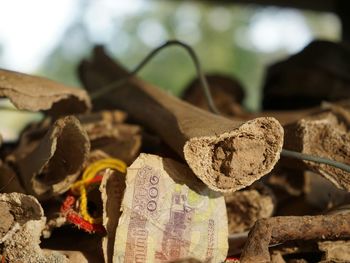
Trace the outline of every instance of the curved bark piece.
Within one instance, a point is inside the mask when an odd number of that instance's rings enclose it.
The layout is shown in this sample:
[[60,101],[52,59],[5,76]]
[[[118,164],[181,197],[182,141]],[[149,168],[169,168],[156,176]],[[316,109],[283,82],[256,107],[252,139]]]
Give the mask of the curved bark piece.
[[40,262],[44,263],[55,262],[59,263],[68,262],[67,258],[57,252],[46,253],[39,247],[41,232],[44,227],[46,219],[42,208],[39,203],[34,197],[17,193],[13,193],[9,194],[0,194],[0,208],[1,212],[0,217],[0,244],[2,249],[2,253],[7,263],[8,262]]
[[[188,164],[195,174],[213,190],[224,192],[231,192],[246,187],[272,170],[279,157],[283,141],[283,130],[278,121],[273,118],[259,118],[244,123],[232,120],[204,111],[178,99],[155,87],[137,78],[131,78],[127,85],[120,87],[96,101],[96,105],[113,105],[126,111],[130,116],[151,129],[161,136],[164,141],[186,160]],[[105,54],[102,48],[96,48],[91,62],[83,61],[79,69],[80,77],[87,89],[91,92],[102,86],[124,77],[128,74],[125,70]]]
[[102,247],[104,259],[106,263],[113,263],[113,256],[115,240],[116,230],[118,226],[118,222],[121,214],[121,204],[126,186],[125,181],[125,175],[121,174],[109,169],[105,173],[102,180],[101,184],[99,188],[103,204],[103,224],[106,230],[107,234],[102,240]]
[[268,118],[258,118],[247,122],[242,125],[232,129],[232,131],[223,133],[219,135],[196,137],[192,137],[186,143],[183,150],[186,161],[197,176],[208,185],[211,185],[214,190],[221,191],[235,191],[250,185],[264,175],[270,172],[279,158],[279,153],[282,147],[282,138],[283,131],[279,124],[275,119],[267,117]]
[[23,156],[19,151],[16,156],[10,157],[12,158],[22,180],[25,188],[27,192],[36,196],[41,199],[45,199],[62,193],[69,189],[71,183],[75,181],[79,175],[79,171],[87,159],[90,148],[90,143],[87,135],[76,118],[72,116],[68,116],[59,119],[54,123],[41,141],[32,151]]
[[141,137],[141,126],[133,125],[122,123],[126,118],[126,113],[119,111],[103,111],[95,113],[82,115],[78,116],[83,126],[87,133],[91,144],[91,150],[101,150],[111,157],[120,159],[129,165],[136,159],[139,154],[142,142]]
[[[258,219],[267,218],[271,217],[274,211],[274,198],[273,193],[264,186],[254,187],[254,184],[253,187],[225,195],[225,200],[228,218],[228,225],[229,235],[233,235],[238,233],[242,233],[249,230],[254,224]],[[262,189],[257,189],[260,187]]]
[[7,70],[0,69],[0,97],[5,97],[9,98],[16,108],[31,111],[48,111],[49,114],[57,116],[60,115],[66,115],[74,113],[80,113],[87,112],[91,107],[90,99],[84,90],[78,88],[70,87],[48,79]]
[[[312,115],[302,119],[295,123],[285,127],[285,145],[286,149],[298,151],[303,153],[335,160],[350,165],[350,136],[349,132],[350,122],[347,121],[346,116],[343,116],[336,112],[331,111],[314,115]],[[307,161],[302,162],[314,171],[319,173],[339,188],[350,191],[350,180],[349,173],[331,166]]]
[[268,248],[269,244],[276,244],[293,240],[312,240],[316,239],[321,240],[344,239],[350,237],[350,214],[340,214],[336,215],[304,216],[299,217],[295,216],[276,217],[258,220],[249,234],[248,239],[240,259],[241,263],[264,263],[271,262]]

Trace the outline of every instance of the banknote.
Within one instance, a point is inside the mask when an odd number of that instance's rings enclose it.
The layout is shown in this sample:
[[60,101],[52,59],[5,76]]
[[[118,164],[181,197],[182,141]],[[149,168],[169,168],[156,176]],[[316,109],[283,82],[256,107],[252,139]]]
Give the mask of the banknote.
[[188,167],[170,159],[162,158],[158,156],[146,154],[141,154],[138,158],[128,169],[126,179],[126,188],[121,206],[122,214],[119,220],[114,247],[113,262],[141,263],[146,262],[167,262],[182,258],[192,257],[202,261],[211,262],[223,262],[226,258],[228,247],[228,230],[225,203],[222,195],[209,189],[199,180],[194,175]]

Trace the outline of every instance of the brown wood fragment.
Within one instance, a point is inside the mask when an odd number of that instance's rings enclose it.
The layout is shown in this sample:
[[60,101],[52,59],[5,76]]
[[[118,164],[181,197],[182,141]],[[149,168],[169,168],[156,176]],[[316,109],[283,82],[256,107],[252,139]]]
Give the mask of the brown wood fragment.
[[10,194],[0,194],[0,244],[3,256],[7,262],[36,262],[49,263],[51,262],[64,263],[68,262],[67,258],[61,254],[54,252],[46,253],[39,247],[41,232],[44,227],[46,219],[39,203],[34,197],[17,193],[12,193]]
[[62,193],[69,189],[71,183],[75,181],[79,175],[79,172],[87,158],[90,148],[90,144],[87,135],[76,118],[72,116],[67,116],[56,121],[45,135],[39,142],[34,143],[29,146],[30,150],[23,152],[17,151],[6,159],[14,165],[23,183],[24,188],[27,192],[41,199],[45,199]]
[[85,114],[82,114],[76,115],[77,119],[84,125],[89,125],[89,124],[98,122],[98,123],[102,122],[103,123],[118,124],[122,123],[126,120],[127,116],[125,112],[117,110],[112,110],[114,111],[103,111],[93,112]]
[[236,233],[240,233],[250,229],[258,219],[267,218],[271,217],[273,213],[274,209],[274,200],[271,192],[261,191],[253,187],[250,189],[246,189],[227,194],[225,195],[225,199],[228,218],[228,230],[230,235]]
[[282,253],[276,252],[274,253],[272,253],[271,256],[271,263],[286,263],[286,262],[283,258],[281,254]]
[[[87,132],[91,145],[91,150],[99,150],[104,152],[111,157],[120,159],[130,165],[138,156],[141,146],[141,130],[140,126],[120,123],[126,119],[126,114],[120,111],[104,111],[99,113],[94,113],[95,117],[90,114],[87,116],[82,115],[78,117],[83,120],[82,126]],[[95,118],[99,116],[99,118]]]
[[324,255],[321,262],[325,263],[328,262],[345,262],[349,261],[350,257],[350,241],[340,240],[338,241],[324,241],[318,242],[318,246],[320,250],[324,252]]
[[299,217],[292,216],[280,217],[274,217],[267,219],[262,219],[257,221],[249,234],[248,239],[240,259],[242,263],[251,262],[270,262],[270,256],[268,248],[269,244],[277,244],[292,240],[312,240],[316,239],[321,240],[328,240],[350,238],[350,214],[343,215],[338,215],[303,216]]
[[[342,116],[332,112],[326,112],[318,114],[311,115],[302,119],[295,123],[285,126],[285,148],[303,153],[326,158],[350,165],[350,136],[348,129],[350,123],[344,122]],[[291,162],[290,165],[300,164],[304,163],[307,167],[320,174],[329,180],[339,188],[350,191],[350,174],[347,172],[331,166],[307,161],[299,161],[295,162]]]
[[125,175],[111,170],[107,170],[104,175],[100,186],[101,196],[103,204],[103,224],[106,230],[107,234],[102,241],[102,247],[105,263],[113,263],[113,258],[114,246],[116,230],[118,225],[119,218],[121,214],[121,204],[123,197],[124,191],[126,187],[125,180]]
[[[131,78],[127,85],[120,87],[111,93],[96,101],[96,105],[113,105],[126,111],[130,116],[151,129],[161,136],[163,140],[181,156],[185,159],[195,174],[212,189],[224,192],[235,191],[253,183],[271,170],[279,158],[283,140],[283,129],[275,118],[259,118],[243,123],[212,114],[192,106],[137,78]],[[80,77],[89,92],[95,91],[102,86],[124,77],[128,74],[124,69],[107,56],[101,48],[96,48],[91,61],[83,61],[79,69]]]
[[84,90],[67,86],[41,77],[32,76],[16,72],[0,69],[0,97],[4,97],[9,98],[16,108],[31,111],[46,111],[50,114],[57,116],[58,115],[64,115],[76,113],[83,113],[88,111],[91,107],[90,99]]

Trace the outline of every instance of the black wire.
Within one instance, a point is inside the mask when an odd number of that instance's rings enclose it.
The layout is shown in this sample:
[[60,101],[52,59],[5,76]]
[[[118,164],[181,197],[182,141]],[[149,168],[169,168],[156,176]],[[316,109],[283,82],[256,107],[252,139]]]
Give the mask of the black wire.
[[284,149],[282,149],[281,155],[287,157],[289,157],[302,160],[314,162],[325,164],[335,167],[350,173],[350,166],[343,163],[338,162],[330,159],[310,155]]
[[179,46],[184,48],[188,53],[192,59],[194,64],[201,84],[210,109],[213,113],[220,114],[220,113],[216,107],[211,94],[210,89],[205,76],[201,67],[198,57],[192,47],[180,41],[176,40],[169,40],[160,46],[151,51],[136,67],[134,70],[133,70],[124,78],[111,83],[104,87],[91,94],[91,99],[94,100],[116,89],[126,83],[130,77],[137,74],[156,54],[160,51],[170,46]]

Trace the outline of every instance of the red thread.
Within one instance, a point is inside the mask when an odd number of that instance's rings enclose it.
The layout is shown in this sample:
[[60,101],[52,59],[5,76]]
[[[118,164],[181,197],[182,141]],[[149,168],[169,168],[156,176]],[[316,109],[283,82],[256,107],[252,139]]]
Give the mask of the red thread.
[[103,226],[99,224],[92,224],[85,220],[75,212],[68,212],[67,216],[66,217],[68,222],[69,222],[75,225],[80,229],[82,229],[90,233],[105,233],[105,230]]
[[98,233],[105,234],[106,232],[104,228],[101,224],[92,224],[85,220],[75,211],[74,211],[73,207],[76,201],[76,198],[72,195],[68,194],[66,198],[62,204],[60,210],[62,214],[64,214],[68,222],[73,224],[79,228],[89,233]]

